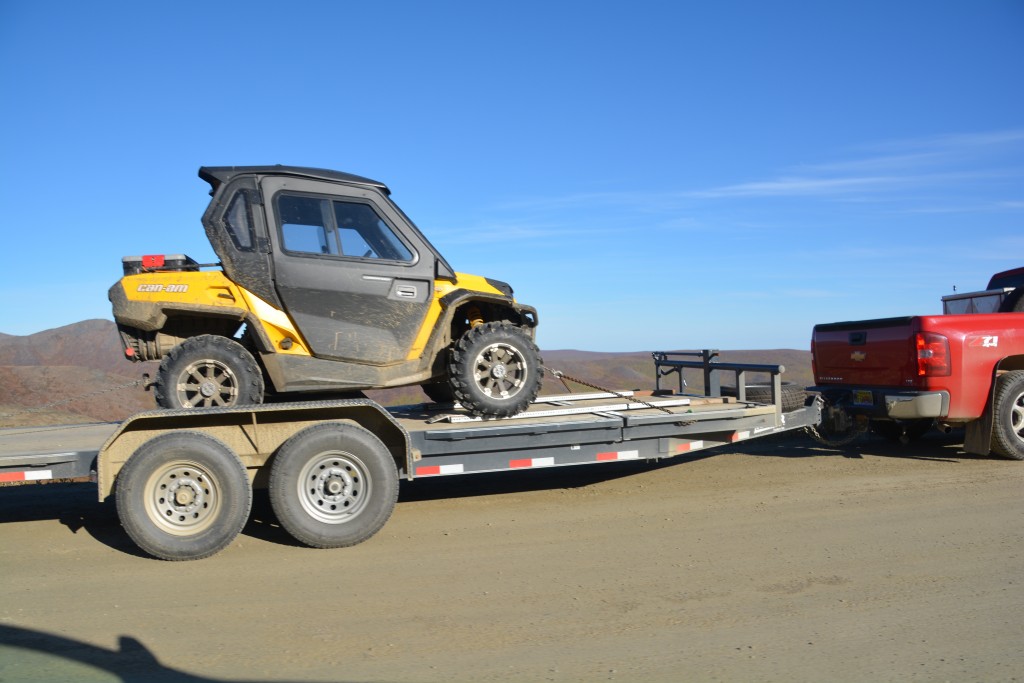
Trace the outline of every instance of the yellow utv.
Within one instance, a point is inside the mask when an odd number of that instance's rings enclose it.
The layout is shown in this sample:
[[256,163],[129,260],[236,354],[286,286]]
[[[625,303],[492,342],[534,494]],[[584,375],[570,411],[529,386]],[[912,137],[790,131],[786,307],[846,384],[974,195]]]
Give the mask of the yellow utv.
[[518,303],[506,282],[456,272],[393,201],[385,184],[340,171],[279,166],[200,167],[199,176],[210,184],[212,199],[201,221],[220,263],[205,266],[184,255],[124,257],[124,275],[108,292],[128,360],[161,360],[153,386],[158,406],[175,409],[250,404],[304,393],[311,398],[403,385],[420,385],[433,401],[456,401],[476,415],[510,416],[524,409],[537,396],[543,368],[535,342],[536,309]]

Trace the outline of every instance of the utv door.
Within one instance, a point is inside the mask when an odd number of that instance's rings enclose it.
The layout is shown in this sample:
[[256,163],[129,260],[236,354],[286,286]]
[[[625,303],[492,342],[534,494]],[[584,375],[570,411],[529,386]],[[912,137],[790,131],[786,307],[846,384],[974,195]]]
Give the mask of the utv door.
[[402,216],[381,193],[366,187],[340,185],[305,179],[272,177],[261,180],[268,225],[272,225],[274,270],[277,291],[284,307],[317,357],[381,366],[405,360],[423,322],[432,298],[435,267],[430,249],[407,227]]

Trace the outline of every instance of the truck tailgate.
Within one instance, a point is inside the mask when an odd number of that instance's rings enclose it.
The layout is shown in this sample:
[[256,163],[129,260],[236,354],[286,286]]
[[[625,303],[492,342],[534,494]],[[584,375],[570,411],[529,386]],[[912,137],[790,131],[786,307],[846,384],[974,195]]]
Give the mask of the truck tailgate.
[[816,383],[820,385],[837,384],[852,384],[897,387],[913,384],[916,374],[916,359],[914,343],[916,325],[914,317],[891,318],[823,324],[815,326],[812,338],[812,352]]

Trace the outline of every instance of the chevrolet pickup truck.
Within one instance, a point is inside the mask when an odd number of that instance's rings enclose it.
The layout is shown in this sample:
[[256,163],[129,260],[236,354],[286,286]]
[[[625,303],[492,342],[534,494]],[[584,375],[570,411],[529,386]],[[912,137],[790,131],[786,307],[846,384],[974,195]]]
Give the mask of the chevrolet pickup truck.
[[[815,325],[811,346],[815,386],[810,388],[824,398],[822,422],[813,432],[818,439],[833,446],[847,443],[868,430],[905,442],[922,434],[935,424],[946,430],[965,426],[965,451],[1024,460],[1024,312],[1020,312],[1021,293],[1024,289],[1024,268],[995,275],[986,292],[975,292],[952,300],[964,311],[987,310],[996,312],[911,316]],[[944,301],[947,312],[951,302]]]

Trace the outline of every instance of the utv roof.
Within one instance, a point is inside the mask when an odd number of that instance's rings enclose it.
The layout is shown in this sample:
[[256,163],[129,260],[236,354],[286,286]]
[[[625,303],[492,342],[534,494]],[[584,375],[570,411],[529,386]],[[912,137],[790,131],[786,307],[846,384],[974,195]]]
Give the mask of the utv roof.
[[213,192],[221,185],[240,175],[282,175],[309,178],[334,182],[372,186],[389,195],[390,191],[386,185],[378,181],[352,174],[325,169],[278,165],[268,165],[264,166],[240,166],[200,167],[198,176],[210,184]]

